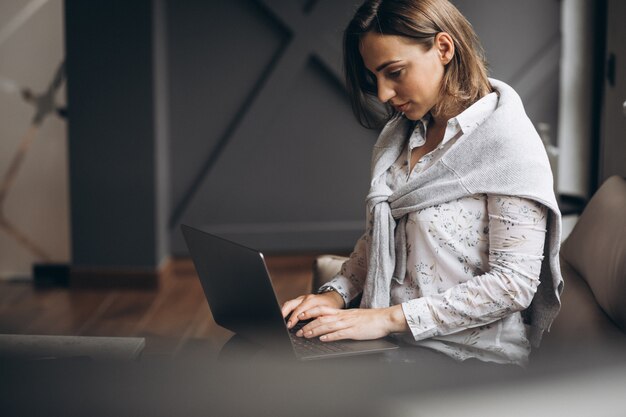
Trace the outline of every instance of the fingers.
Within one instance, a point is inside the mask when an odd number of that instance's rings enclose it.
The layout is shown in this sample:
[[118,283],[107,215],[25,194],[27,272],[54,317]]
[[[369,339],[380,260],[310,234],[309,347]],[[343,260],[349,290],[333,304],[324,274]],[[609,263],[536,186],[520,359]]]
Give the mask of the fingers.
[[324,305],[318,305],[308,309],[302,312],[298,317],[301,320],[305,320],[314,319],[321,316],[329,315],[333,315],[337,314],[340,310],[333,307],[328,306]]
[[306,296],[300,296],[295,299],[286,301],[281,308],[281,311],[284,319],[302,302],[302,301],[305,297]]
[[315,295],[308,295],[303,297],[303,299],[293,310],[287,324],[287,328],[291,328],[297,324],[301,320],[305,320],[305,312],[313,306],[315,302]]
[[283,317],[287,317],[290,313],[291,315],[287,323],[287,327],[291,328],[297,324],[300,319],[301,321],[303,312],[315,305],[315,301],[316,295],[312,294],[301,296],[293,300],[288,301],[283,305],[282,309]]
[[287,327],[291,328],[296,325],[299,321],[313,319],[321,315],[328,314],[333,314],[340,310],[325,304],[328,303],[328,298],[317,294],[310,294],[285,303],[283,312],[290,311],[291,315],[287,323]]
[[346,339],[363,340],[369,340],[376,339],[387,336],[390,333],[389,322],[386,318],[388,314],[387,309],[355,309],[345,310],[322,306],[307,311],[307,315],[313,316],[319,314],[318,318],[311,322],[306,324],[297,335],[308,338],[319,337],[321,341],[327,342]]
[[297,336],[308,338],[320,337],[320,340],[325,341],[332,341],[352,338],[353,327],[349,319],[343,318],[340,315],[334,314],[333,315],[323,316],[308,324],[298,331]]
[[328,315],[332,315],[336,314],[342,310],[336,308],[321,304],[317,304],[321,300],[318,298],[308,302],[304,302],[295,309],[289,321],[293,321],[292,317],[296,320],[294,324],[300,321],[308,320],[312,320],[321,316]]
[[348,339],[355,339],[355,338],[352,333],[354,332],[348,332],[341,330],[343,331],[339,331],[323,335],[320,336],[320,340],[324,342],[330,342]]

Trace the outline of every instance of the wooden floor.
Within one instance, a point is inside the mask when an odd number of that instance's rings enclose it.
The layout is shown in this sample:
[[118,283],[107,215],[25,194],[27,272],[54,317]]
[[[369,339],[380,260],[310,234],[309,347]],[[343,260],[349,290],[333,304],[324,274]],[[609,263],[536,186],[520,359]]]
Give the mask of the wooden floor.
[[[140,336],[146,338],[145,354],[176,355],[185,350],[203,349],[215,355],[224,343],[232,336],[231,332],[218,326],[213,320],[191,260],[187,259],[176,259],[171,273],[162,277],[158,288],[154,290],[120,289],[110,290],[53,288],[37,289],[31,283],[17,282],[0,282],[0,334],[74,335],[95,336]],[[292,256],[267,256],[266,260],[280,303],[309,291],[313,262],[316,255],[296,255]]]

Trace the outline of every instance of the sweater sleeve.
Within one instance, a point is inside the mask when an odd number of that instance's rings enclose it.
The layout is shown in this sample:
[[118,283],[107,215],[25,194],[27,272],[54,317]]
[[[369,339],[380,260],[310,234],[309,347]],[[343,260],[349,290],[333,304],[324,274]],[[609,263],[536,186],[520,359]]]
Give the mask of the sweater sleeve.
[[330,281],[323,286],[326,287],[331,286],[341,295],[344,300],[344,307],[347,307],[351,301],[361,294],[367,273],[367,259],[366,252],[368,236],[365,232],[357,242],[354,249],[349,258],[342,265],[340,272]]
[[436,294],[410,300],[401,305],[412,334],[416,341],[432,337],[455,333],[462,330],[487,324],[518,311],[524,310],[529,306],[538,287],[546,229],[547,209],[535,202],[517,197],[488,195],[489,236],[489,271],[453,286],[441,294]]

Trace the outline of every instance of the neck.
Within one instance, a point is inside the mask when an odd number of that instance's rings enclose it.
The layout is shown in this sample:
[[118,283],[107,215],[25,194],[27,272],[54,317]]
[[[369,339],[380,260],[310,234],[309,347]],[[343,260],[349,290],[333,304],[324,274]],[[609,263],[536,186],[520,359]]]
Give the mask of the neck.
[[433,110],[438,108],[440,106],[436,106],[430,111],[431,119],[431,123],[436,126],[443,127],[447,125],[448,120],[456,116],[464,111],[465,109],[461,104],[457,103],[454,105],[450,105],[446,107],[447,111],[443,112],[439,110],[436,114]]
[[447,125],[449,119],[453,117],[454,116],[439,114],[436,115],[431,113],[431,117],[428,125],[428,129],[433,131],[444,130]]
[[448,119],[444,118],[437,118],[431,115],[431,116],[426,133],[426,144],[424,149],[427,151],[434,149],[443,139]]
[[440,112],[436,113],[431,110],[430,115],[431,117],[429,125],[440,127],[441,126],[445,126],[450,118],[454,117],[454,115],[448,113],[447,111],[446,113]]
[[440,128],[446,125],[449,119],[447,116],[432,116],[429,123],[428,128],[431,129],[431,128],[436,129]]

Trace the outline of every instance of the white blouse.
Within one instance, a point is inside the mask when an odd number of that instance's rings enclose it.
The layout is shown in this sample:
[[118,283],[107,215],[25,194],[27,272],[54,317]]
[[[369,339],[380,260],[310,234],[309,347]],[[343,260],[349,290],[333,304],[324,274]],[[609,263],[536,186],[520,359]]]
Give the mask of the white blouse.
[[[410,343],[430,348],[460,360],[471,358],[500,363],[526,364],[531,350],[520,311],[528,307],[538,286],[546,229],[547,209],[537,202],[519,197],[498,195],[473,195],[410,213],[406,221],[407,251],[407,272],[401,283],[393,279],[390,291],[392,305],[401,304],[411,333],[397,336]],[[494,111],[498,98],[492,92],[449,121],[441,144],[418,161],[409,173],[411,150],[424,145],[429,118],[418,121],[403,153],[379,180],[386,182],[393,192],[438,160],[461,136],[469,134]],[[347,305],[362,292],[367,270],[367,234],[359,239],[348,261],[343,264],[341,272],[328,283],[340,293]]]

